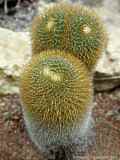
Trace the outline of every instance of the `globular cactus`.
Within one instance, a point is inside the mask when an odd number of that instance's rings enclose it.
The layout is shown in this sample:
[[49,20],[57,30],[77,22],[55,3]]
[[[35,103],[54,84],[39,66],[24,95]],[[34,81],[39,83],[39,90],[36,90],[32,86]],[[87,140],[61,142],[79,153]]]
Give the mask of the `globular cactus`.
[[[73,155],[77,150],[77,146],[84,148],[87,145],[86,138],[90,136],[90,126],[92,122],[91,107],[93,94],[92,79],[92,72],[98,60],[107,44],[107,35],[102,22],[96,14],[95,12],[83,6],[67,4],[58,4],[48,9],[43,15],[35,17],[32,27],[32,58],[28,65],[25,68],[21,76],[20,87],[21,99],[23,103],[23,112],[27,130],[32,140],[41,151],[45,152],[45,154],[50,151],[51,155],[57,149],[54,159],[57,160],[74,160]],[[63,157],[59,155],[61,150]],[[50,159],[50,154],[48,154],[48,159]],[[53,150],[51,151],[52,146]]]
[[48,9],[43,15],[39,16],[37,16],[33,22],[32,29],[32,49],[33,55],[37,54],[47,49],[56,49],[63,50],[72,54],[79,58],[86,64],[90,71],[94,69],[96,63],[101,55],[104,48],[106,47],[107,43],[107,35],[102,22],[100,19],[93,10],[90,9],[85,7],[78,4],[76,5],[72,4],[58,4]]
[[37,55],[33,57],[29,64],[25,67],[24,71],[21,76],[20,85],[21,99],[23,103],[23,110],[24,118],[26,123],[26,127],[30,136],[33,141],[38,147],[41,150],[46,151],[46,147],[54,145],[59,146],[67,146],[86,133],[83,126],[85,124],[86,118],[91,109],[92,95],[92,84],[90,76],[88,71],[85,65],[78,59],[72,55],[63,51],[56,50],[52,51],[44,51]]

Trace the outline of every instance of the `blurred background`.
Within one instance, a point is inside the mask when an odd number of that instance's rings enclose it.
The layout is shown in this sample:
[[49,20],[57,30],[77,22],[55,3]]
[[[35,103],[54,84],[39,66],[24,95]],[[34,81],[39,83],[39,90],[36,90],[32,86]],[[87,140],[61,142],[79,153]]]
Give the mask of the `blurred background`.
[[[31,56],[31,52],[30,29],[32,20],[36,15],[40,15],[46,8],[57,3],[62,2],[62,0],[0,0],[0,160],[42,160],[42,157],[38,154],[36,150],[32,145],[26,133],[21,111],[21,104],[19,96],[19,77],[24,64],[27,63]],[[98,159],[103,160],[120,160],[120,39],[120,0],[64,0],[65,2],[78,3],[78,5],[83,4],[90,7],[95,9],[99,16],[101,17],[105,24],[108,32],[109,39],[108,46],[104,52],[102,57],[96,67],[96,70],[94,78],[94,98],[93,117],[95,121],[95,127],[96,137],[95,144],[92,148],[87,150],[86,153],[79,153],[82,155],[88,160]]]

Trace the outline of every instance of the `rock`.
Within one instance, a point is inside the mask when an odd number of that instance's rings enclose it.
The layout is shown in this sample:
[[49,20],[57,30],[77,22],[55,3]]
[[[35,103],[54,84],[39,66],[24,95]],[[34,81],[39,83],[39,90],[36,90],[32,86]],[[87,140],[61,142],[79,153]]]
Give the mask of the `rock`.
[[15,92],[19,89],[15,88],[17,87],[16,81],[18,78],[20,74],[21,70],[26,62],[29,60],[31,53],[30,43],[30,39],[28,33],[20,33],[11,31],[6,29],[0,28],[0,66],[0,94],[1,92],[4,93]]
[[94,78],[94,85],[95,91],[99,92],[102,91],[109,91],[115,89],[120,86],[120,76],[118,75],[119,76],[115,75],[117,76],[113,75],[109,75],[108,73],[108,75],[103,73],[99,71],[100,72],[96,72]]
[[[110,0],[104,0],[102,6],[99,8],[95,8],[95,9],[104,21],[108,32],[108,36],[109,40],[108,42],[108,46],[105,52],[101,58],[97,66],[96,67],[96,73],[95,78],[96,90],[99,91],[106,90],[110,90],[119,86],[120,86],[120,43],[119,39],[120,35],[120,13],[119,0],[114,1]],[[112,5],[109,5],[110,4]]]
[[30,57],[31,53],[30,43],[30,39],[28,33],[23,32],[23,33],[14,32],[6,29],[0,28],[0,54],[0,68],[5,70],[3,71],[8,75],[13,75],[18,76],[22,66],[28,61],[28,57]]

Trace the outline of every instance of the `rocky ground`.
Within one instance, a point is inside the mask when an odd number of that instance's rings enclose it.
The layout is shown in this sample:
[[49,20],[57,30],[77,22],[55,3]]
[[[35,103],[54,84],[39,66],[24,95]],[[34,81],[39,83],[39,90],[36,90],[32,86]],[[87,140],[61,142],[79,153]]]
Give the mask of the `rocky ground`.
[[[31,49],[29,31],[32,19],[37,14],[42,12],[43,8],[47,7],[55,2],[57,2],[60,0],[50,1],[52,0],[39,1],[39,3],[33,1],[23,0],[19,8],[9,12],[8,15],[4,14],[3,10],[4,9],[0,8],[0,160],[42,160],[42,157],[38,153],[34,147],[29,139],[25,129],[24,123],[21,111],[21,104],[19,96],[19,91],[18,86],[21,69],[31,56]],[[102,57],[96,69],[94,80],[95,96],[94,100],[93,117],[95,121],[96,138],[94,146],[84,153],[84,159],[87,160],[120,160],[120,43],[119,39],[120,35],[120,5],[119,0],[114,1],[110,0],[94,0],[96,1],[88,0],[81,0],[81,2],[94,8],[102,18],[106,25],[108,31],[109,39],[108,47]],[[73,3],[79,0],[71,0]]]

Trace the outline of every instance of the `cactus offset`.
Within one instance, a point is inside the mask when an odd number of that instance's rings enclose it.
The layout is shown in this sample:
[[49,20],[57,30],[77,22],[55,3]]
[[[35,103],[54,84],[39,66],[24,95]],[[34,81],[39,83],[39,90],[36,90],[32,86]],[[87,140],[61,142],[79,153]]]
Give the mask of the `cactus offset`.
[[32,30],[32,47],[33,55],[39,53],[44,50],[51,49],[56,49],[63,50],[72,54],[79,58],[88,66],[89,70],[92,70],[107,44],[107,35],[102,22],[101,21],[94,11],[87,8],[83,6],[72,5],[68,4],[58,4],[47,10],[42,16],[40,16],[36,17],[33,23]]

